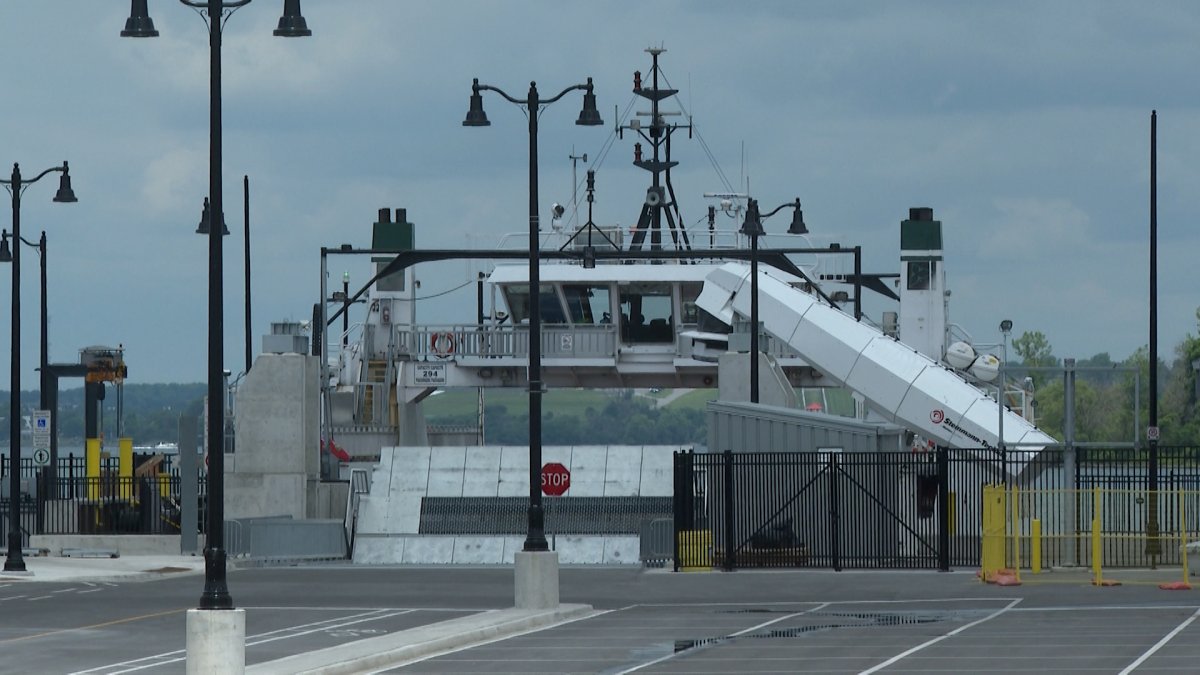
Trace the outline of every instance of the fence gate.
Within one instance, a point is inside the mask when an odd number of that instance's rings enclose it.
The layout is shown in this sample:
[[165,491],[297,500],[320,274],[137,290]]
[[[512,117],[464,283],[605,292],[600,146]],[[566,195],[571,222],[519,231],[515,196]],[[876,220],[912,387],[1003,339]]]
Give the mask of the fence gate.
[[676,453],[675,458],[675,568],[718,567],[729,570],[748,567],[901,568],[949,569],[948,502],[938,496],[947,494],[946,454],[808,452],[798,453],[725,453],[717,454]]

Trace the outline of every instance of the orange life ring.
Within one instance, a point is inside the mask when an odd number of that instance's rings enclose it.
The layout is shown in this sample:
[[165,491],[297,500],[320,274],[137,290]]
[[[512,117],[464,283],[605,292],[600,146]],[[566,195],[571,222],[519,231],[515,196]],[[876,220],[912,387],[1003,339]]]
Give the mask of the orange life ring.
[[447,358],[454,353],[455,347],[454,334],[447,332],[432,333],[430,345],[434,354],[441,358]]

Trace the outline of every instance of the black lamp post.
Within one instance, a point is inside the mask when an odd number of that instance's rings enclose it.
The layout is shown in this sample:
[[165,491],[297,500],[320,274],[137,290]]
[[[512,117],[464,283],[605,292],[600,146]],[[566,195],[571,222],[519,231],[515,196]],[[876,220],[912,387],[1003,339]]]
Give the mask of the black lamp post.
[[[224,225],[222,163],[221,51],[223,20],[252,0],[178,0],[182,4],[197,10],[206,18],[210,43],[210,136],[209,197],[206,203],[222,222],[222,228],[209,227],[208,351],[207,388],[209,410],[207,422],[208,480],[208,528],[205,551],[205,585],[200,601],[200,609],[233,609],[233,604],[226,578],[226,552],[223,546],[224,526],[224,452],[225,448],[223,336],[223,278],[222,235],[229,232]],[[300,0],[284,0],[283,14],[273,35],[284,37],[299,37],[312,35],[300,11]],[[131,0],[131,12],[121,36],[142,38],[159,36],[148,13],[147,0]]]
[[542,460],[541,431],[541,352],[539,251],[538,176],[537,142],[538,116],[542,108],[557,101],[572,90],[584,90],[584,103],[576,124],[583,126],[596,126],[604,124],[597,110],[592,80],[588,78],[587,83],[569,86],[550,99],[539,99],[536,82],[531,82],[526,100],[520,100],[493,86],[480,84],[477,77],[473,82],[469,110],[462,126],[490,126],[482,105],[481,91],[493,91],[512,103],[525,107],[529,132],[529,284],[530,288],[529,327],[529,365],[528,369],[529,391],[529,490],[528,529],[523,551],[547,551],[549,547],[544,532],[544,514],[542,506],[540,476]]
[[[11,250],[12,276],[12,314],[10,412],[10,455],[9,466],[10,488],[10,522],[7,555],[3,570],[21,572],[26,570],[22,552],[19,521],[21,421],[20,385],[20,245],[14,245]],[[23,241],[20,235],[20,215],[21,195],[27,187],[52,172],[61,172],[59,188],[54,198],[54,202],[69,203],[77,201],[72,189],[67,161],[60,166],[47,169],[30,180],[23,180],[18,164],[14,164],[11,179],[0,179],[12,196],[13,242]],[[43,352],[42,373],[43,385],[45,381],[45,357]],[[43,342],[45,336],[43,323]]]
[[[43,229],[39,241],[33,242],[20,237],[19,241],[29,247],[37,249],[39,254],[40,282],[40,346],[39,369],[39,408],[43,410],[49,409],[49,388],[47,382],[49,376],[48,359],[48,313],[47,290],[47,271],[46,267],[47,245],[46,234]],[[56,437],[57,415],[51,416],[51,431],[50,464],[47,472],[52,475],[56,469],[57,447]],[[8,243],[10,235],[5,230],[0,236],[0,263],[12,262],[12,256]]]
[[761,221],[775,214],[783,208],[790,207],[794,208],[793,219],[788,231],[789,234],[807,234],[799,199],[797,197],[794,202],[785,203],[765,214],[760,213],[757,199],[748,199],[746,215],[740,232],[749,237],[751,245],[751,313],[750,354],[751,358],[750,371],[750,403],[759,403],[759,348],[758,284],[757,275],[758,251],[758,238],[765,233]]

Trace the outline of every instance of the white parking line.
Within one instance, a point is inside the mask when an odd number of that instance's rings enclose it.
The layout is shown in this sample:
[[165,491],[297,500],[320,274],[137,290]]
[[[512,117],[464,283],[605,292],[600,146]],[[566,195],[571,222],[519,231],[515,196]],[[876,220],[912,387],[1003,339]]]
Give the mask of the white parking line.
[[869,669],[860,672],[859,675],[869,675],[893,664],[923,649],[996,617],[1004,613],[1019,603],[1020,599],[1012,601],[1005,607],[985,617],[960,627],[905,651]]
[[[277,640],[298,637],[316,632],[407,614],[417,610],[409,609],[391,612],[382,608],[347,617],[340,617],[278,629],[246,637],[245,644],[248,647]],[[186,659],[186,649],[167,652],[131,660],[110,664],[76,672],[71,675],[82,675],[86,673],[105,673],[112,675],[137,671],[183,661]]]
[[1149,658],[1200,616],[1200,609],[1197,609],[1193,614],[1160,640],[1131,664],[1121,671],[1119,675],[1126,675],[1134,670]]
[[[719,640],[738,637],[784,620],[793,618],[821,610],[831,603],[825,602],[804,611],[785,615],[739,631]],[[617,672],[615,675],[626,675],[650,666],[667,661],[689,651],[677,651]],[[791,603],[795,604],[807,604],[805,603]]]

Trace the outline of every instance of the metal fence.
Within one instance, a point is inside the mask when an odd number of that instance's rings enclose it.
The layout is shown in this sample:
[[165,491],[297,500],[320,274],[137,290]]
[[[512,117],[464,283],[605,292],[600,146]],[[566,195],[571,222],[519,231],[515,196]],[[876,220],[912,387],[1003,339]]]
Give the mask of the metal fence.
[[[675,457],[674,544],[675,567],[745,567],[912,568],[941,569],[980,564],[983,488],[991,484],[1008,485],[1020,496],[1016,504],[1021,515],[1012,526],[1019,536],[1028,536],[1034,518],[1047,538],[1041,553],[1047,566],[1084,564],[1085,546],[1073,544],[1098,523],[1106,536],[1105,564],[1121,568],[1179,563],[1179,546],[1148,546],[1147,541],[1176,542],[1187,538],[1186,525],[1200,532],[1200,500],[1185,500],[1182,492],[1200,488],[1200,447],[1158,447],[1158,491],[1149,490],[1149,451],[1048,448],[1031,457],[989,449],[940,449],[932,453],[872,452],[677,453]],[[1095,514],[1089,490],[1105,490],[1101,512]]]
[[[165,470],[147,476],[120,476],[118,458],[102,457],[99,464],[99,474],[88,477],[85,458],[69,455],[60,458],[53,473],[27,459],[20,462],[19,526],[23,545],[28,545],[33,534],[174,534],[180,531],[182,505],[180,501],[181,474],[166,458],[162,466]],[[8,461],[0,463],[1,484],[0,497],[0,537],[6,537],[10,527],[12,503],[9,498]],[[206,482],[204,470],[197,471],[199,532],[206,532]]]
[[[645,522],[658,518],[670,517],[673,500],[669,497],[547,497],[543,498],[546,534],[600,535],[607,534],[638,534]],[[462,498],[424,497],[421,506],[420,534],[518,535],[527,533],[529,499],[525,497],[490,497]]]

